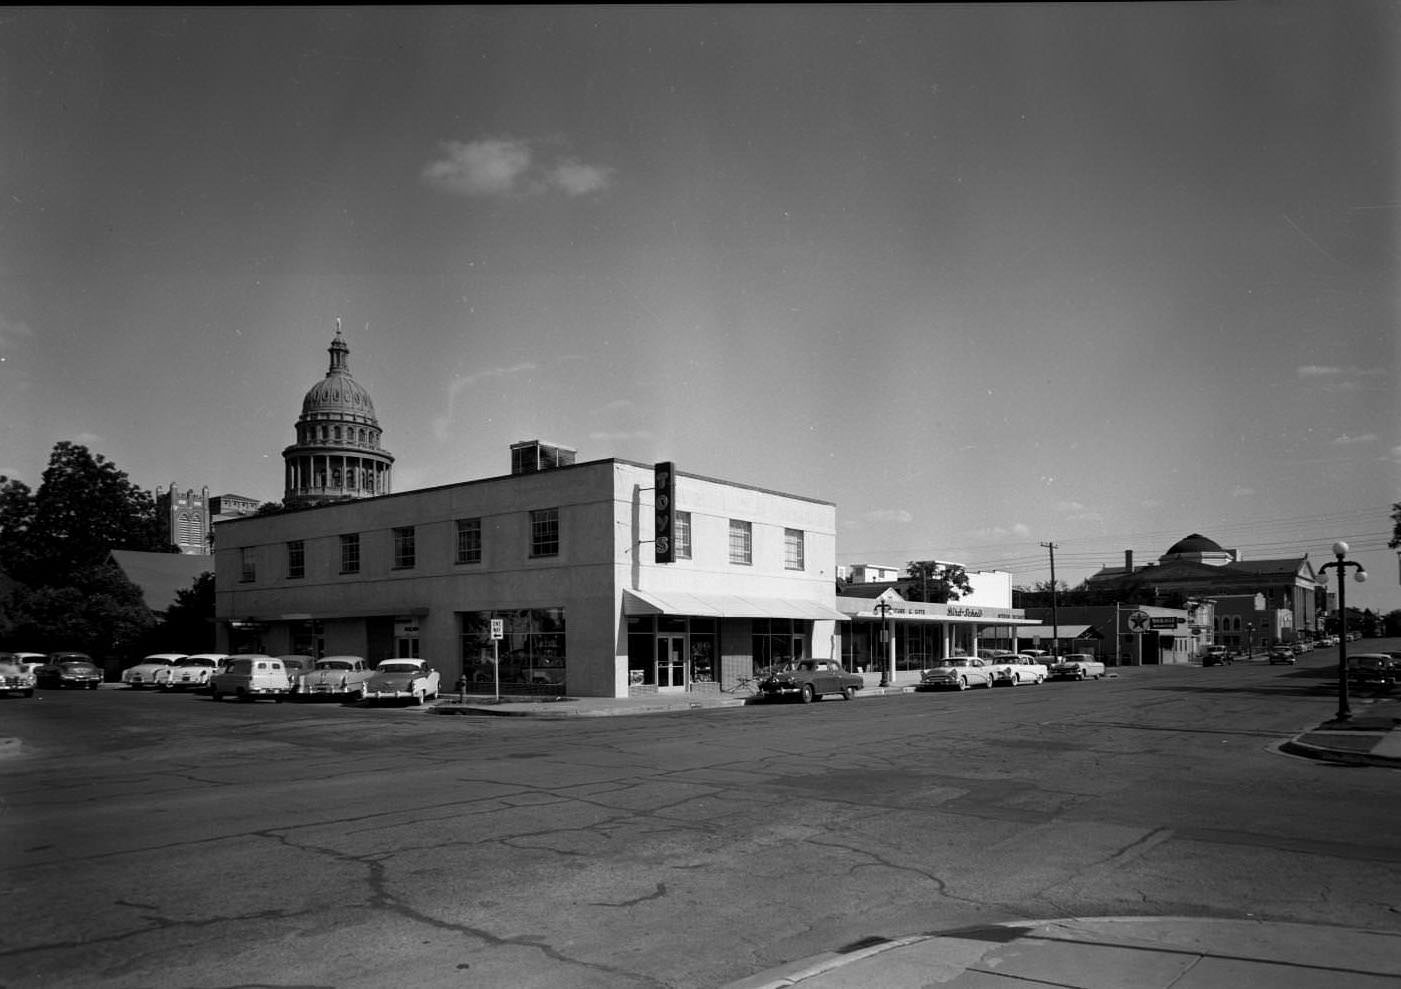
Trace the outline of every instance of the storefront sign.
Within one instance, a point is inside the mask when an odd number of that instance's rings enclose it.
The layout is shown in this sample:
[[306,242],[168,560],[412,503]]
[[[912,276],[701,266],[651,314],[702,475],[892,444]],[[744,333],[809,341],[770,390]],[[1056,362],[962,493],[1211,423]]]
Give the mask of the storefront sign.
[[1175,629],[1181,620],[1178,616],[1155,616],[1151,618],[1150,625],[1151,629]]
[[654,499],[655,513],[654,546],[656,563],[673,563],[675,559],[674,534],[674,512],[675,490],[674,463],[670,462],[659,462],[654,465]]

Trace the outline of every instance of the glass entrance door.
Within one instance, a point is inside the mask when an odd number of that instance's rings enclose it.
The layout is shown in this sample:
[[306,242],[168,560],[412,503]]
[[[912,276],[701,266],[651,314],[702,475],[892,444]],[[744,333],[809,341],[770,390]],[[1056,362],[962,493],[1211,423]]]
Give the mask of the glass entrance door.
[[658,692],[676,692],[684,690],[686,684],[685,639],[684,635],[671,635],[661,634],[656,639],[656,680]]

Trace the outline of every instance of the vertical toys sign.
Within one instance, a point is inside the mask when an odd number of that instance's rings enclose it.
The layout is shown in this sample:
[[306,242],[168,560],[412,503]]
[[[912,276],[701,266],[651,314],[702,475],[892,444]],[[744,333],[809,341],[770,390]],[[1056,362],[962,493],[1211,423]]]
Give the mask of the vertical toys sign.
[[675,482],[674,465],[671,461],[654,464],[654,501],[655,513],[654,546],[656,563],[673,563],[675,559],[674,533],[675,525],[674,503],[675,499]]

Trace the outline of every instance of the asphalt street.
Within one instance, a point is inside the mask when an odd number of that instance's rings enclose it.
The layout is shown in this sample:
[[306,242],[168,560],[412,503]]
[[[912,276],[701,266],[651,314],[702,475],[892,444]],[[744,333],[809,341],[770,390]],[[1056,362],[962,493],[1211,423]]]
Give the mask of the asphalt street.
[[1401,931],[1395,892],[1401,885],[1398,778],[1394,770],[1335,766],[1282,754],[1278,743],[1332,713],[1332,653],[1318,652],[1293,667],[1141,668],[1098,682],[569,720],[443,716],[412,708],[367,709],[330,704],[236,704],[115,688],[4,701],[2,733],[22,739],[20,754],[0,761],[4,824],[0,986],[630,986],[709,987],[866,938],[1049,917],[1163,915],[1277,920]]

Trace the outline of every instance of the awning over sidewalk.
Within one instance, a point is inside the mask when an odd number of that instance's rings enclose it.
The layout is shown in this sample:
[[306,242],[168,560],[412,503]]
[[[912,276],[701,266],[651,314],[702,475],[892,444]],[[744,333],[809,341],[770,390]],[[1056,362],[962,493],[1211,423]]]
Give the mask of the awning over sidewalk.
[[659,614],[730,618],[760,618],[764,617],[846,621],[847,616],[831,607],[815,601],[754,596],[700,594],[681,592],[663,592],[624,590],[624,614],[631,616],[655,615]]

